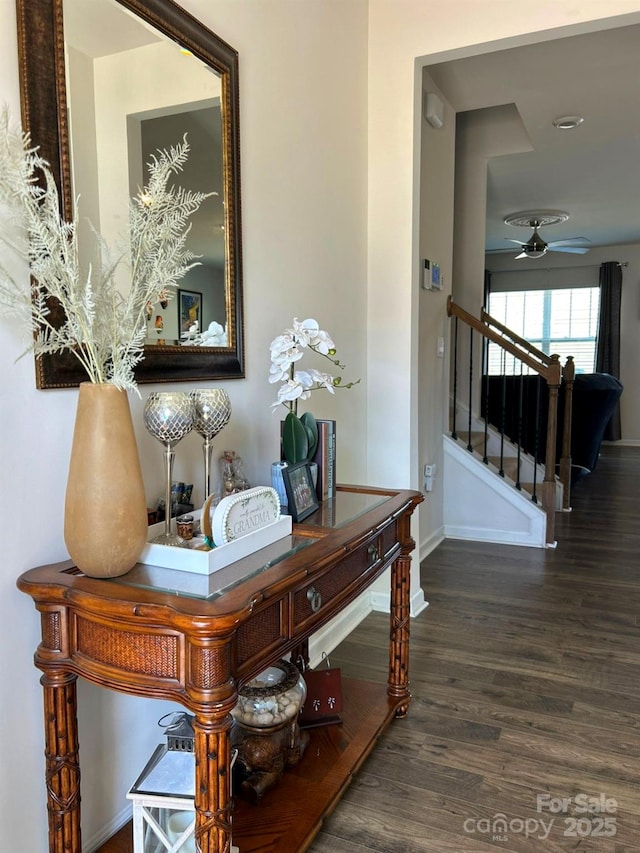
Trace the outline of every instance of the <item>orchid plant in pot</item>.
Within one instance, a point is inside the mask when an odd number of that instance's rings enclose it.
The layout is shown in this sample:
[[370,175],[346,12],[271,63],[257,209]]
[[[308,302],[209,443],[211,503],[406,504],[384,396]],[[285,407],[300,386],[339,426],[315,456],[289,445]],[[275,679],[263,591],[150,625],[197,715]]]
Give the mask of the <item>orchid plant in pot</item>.
[[[172,296],[176,284],[197,261],[185,245],[190,219],[207,194],[187,191],[172,183],[188,157],[189,147],[186,140],[167,151],[160,151],[149,164],[149,182],[129,203],[129,231],[119,248],[113,249],[94,231],[97,245],[94,264],[83,270],[78,243],[78,203],[72,222],[61,217],[57,186],[48,164],[21,130],[12,126],[6,107],[0,117],[0,238],[12,266],[15,257],[28,261],[30,277],[13,275],[0,263],[0,308],[10,321],[19,321],[28,335],[27,351],[37,356],[68,351],[81,362],[88,380],[80,386],[65,503],[65,545],[79,569],[94,577],[117,576],[133,568],[147,537],[146,498],[126,391],[136,388],[134,368],[143,357],[149,306]],[[129,287],[123,289],[116,272],[125,267]]]
[[317,448],[318,432],[315,417],[309,412],[298,415],[299,402],[309,399],[313,391],[324,389],[334,394],[336,389],[350,389],[361,380],[343,383],[340,375],[335,376],[312,368],[298,370],[297,365],[307,351],[313,352],[328,360],[338,369],[343,370],[344,366],[336,356],[336,347],[328,333],[320,328],[318,323],[313,317],[300,321],[295,317],[292,326],[270,343],[271,363],[269,383],[281,383],[276,400],[271,406],[275,410],[282,404],[288,411],[282,426],[282,453],[285,460],[291,465],[312,460]]

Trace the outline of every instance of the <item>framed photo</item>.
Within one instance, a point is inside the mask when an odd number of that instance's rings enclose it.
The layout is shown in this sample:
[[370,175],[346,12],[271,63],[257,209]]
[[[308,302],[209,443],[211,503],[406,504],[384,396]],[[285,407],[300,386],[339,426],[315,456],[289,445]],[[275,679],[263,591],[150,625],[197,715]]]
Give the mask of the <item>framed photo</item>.
[[180,335],[189,331],[197,322],[197,332],[201,333],[203,329],[202,318],[202,293],[186,290],[178,290],[178,310],[179,314],[178,321]]
[[287,466],[282,469],[283,478],[288,500],[288,510],[294,522],[299,522],[314,512],[319,506],[316,491],[312,479],[309,465],[305,462]]

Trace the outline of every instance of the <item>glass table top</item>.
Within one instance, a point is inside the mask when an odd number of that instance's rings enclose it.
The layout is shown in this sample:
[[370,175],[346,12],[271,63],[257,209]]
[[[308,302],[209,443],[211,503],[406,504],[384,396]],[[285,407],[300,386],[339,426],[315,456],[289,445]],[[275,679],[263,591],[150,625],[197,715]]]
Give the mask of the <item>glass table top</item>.
[[[215,600],[245,581],[262,573],[287,558],[307,548],[322,538],[327,528],[338,529],[389,499],[389,495],[346,491],[338,493],[333,500],[322,502],[318,511],[301,523],[307,532],[304,536],[296,534],[295,525],[293,533],[231,564],[206,575],[158,566],[138,564],[125,575],[112,580],[122,585],[164,592],[178,596],[208,600]],[[318,537],[313,535],[312,528],[318,528]]]

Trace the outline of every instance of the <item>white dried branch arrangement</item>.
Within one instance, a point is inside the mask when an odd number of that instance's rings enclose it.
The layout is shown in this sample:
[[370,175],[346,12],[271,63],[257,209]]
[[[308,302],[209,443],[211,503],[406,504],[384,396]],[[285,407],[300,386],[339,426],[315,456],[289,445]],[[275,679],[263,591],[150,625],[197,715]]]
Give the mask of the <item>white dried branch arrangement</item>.
[[[174,296],[176,284],[197,262],[186,246],[190,218],[209,194],[185,190],[169,183],[184,167],[190,149],[186,138],[178,145],[158,152],[149,163],[149,182],[129,203],[130,232],[116,256],[101,237],[94,232],[100,251],[95,254],[101,259],[82,276],[78,256],[78,199],[73,220],[67,223],[60,214],[58,191],[48,164],[31,144],[28,136],[11,125],[7,108],[3,109],[0,122],[0,243],[28,261],[32,281],[25,284],[0,264],[0,308],[4,314],[19,319],[32,339],[25,352],[33,351],[36,356],[68,350],[79,360],[92,383],[110,383],[121,389],[135,389],[134,367],[144,356],[148,306]],[[127,267],[130,286],[128,293],[122,293],[116,283],[116,271],[122,264]],[[50,308],[51,296],[60,303],[65,316],[61,325],[53,324]]]

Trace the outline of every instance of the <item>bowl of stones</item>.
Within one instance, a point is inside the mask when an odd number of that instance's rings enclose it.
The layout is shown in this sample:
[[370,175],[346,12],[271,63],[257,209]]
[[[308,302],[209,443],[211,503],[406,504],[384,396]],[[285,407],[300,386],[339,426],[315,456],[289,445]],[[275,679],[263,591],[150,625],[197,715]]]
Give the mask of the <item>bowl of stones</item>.
[[237,704],[231,713],[237,723],[246,728],[259,730],[280,728],[296,719],[306,697],[306,686],[303,677],[295,665],[285,660],[281,660],[266,669],[243,686],[239,692]]

